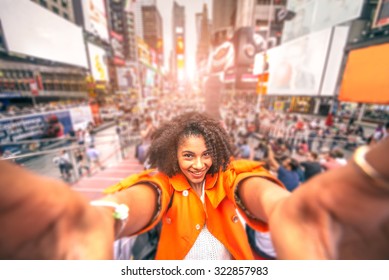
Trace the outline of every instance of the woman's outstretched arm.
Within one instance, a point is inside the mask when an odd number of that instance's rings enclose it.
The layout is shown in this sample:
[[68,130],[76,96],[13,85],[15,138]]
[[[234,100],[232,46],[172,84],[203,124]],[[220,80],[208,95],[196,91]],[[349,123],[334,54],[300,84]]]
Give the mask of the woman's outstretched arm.
[[[269,223],[274,244],[279,258],[286,259],[389,259],[389,159],[388,155],[389,147],[389,138],[371,147],[369,151],[363,157],[367,163],[377,174],[366,168],[365,163],[361,162],[361,154],[357,156],[355,160],[350,160],[346,166],[320,174],[303,184],[291,194],[287,193],[271,182],[265,183],[262,178],[253,177],[245,180],[239,188],[240,197],[248,210],[259,218]],[[380,176],[379,181],[371,177]]]
[[[74,191],[67,185],[61,181],[38,175],[20,167],[0,160],[0,223],[2,227],[0,234],[0,259],[107,259],[112,258],[112,246],[115,236],[116,222],[113,217],[113,210],[109,207],[94,207],[80,194]],[[146,185],[138,185],[118,193],[102,198],[119,204],[124,203],[129,207],[129,218],[121,235],[129,235],[143,228],[149,224],[156,210],[157,194],[153,187]]]

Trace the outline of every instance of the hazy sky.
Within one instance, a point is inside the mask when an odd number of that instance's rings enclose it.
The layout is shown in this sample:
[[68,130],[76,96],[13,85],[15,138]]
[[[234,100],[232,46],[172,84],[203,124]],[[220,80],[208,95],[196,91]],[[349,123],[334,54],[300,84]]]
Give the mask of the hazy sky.
[[[212,14],[212,0],[175,0],[180,5],[185,6],[186,26],[186,69],[189,77],[194,71],[196,66],[195,61],[197,43],[197,39],[195,23],[195,14],[201,12],[203,7],[203,4],[206,3],[208,7],[208,18],[211,18]],[[169,64],[170,52],[172,48],[172,14],[173,0],[157,0],[157,6],[160,13],[163,19],[164,47],[164,53],[165,65],[167,69]]]

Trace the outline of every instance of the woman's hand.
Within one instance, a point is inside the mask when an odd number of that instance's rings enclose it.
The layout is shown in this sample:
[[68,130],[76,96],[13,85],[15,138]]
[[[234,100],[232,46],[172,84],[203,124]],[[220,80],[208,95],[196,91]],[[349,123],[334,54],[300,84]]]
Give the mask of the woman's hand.
[[79,194],[71,190],[69,186],[59,181],[39,176],[19,167],[0,161],[0,221],[2,228],[0,232],[0,259],[109,259],[113,257],[114,223],[111,209],[90,206],[87,200]]
[[347,166],[318,175],[297,188],[291,195],[278,203],[271,215],[269,223],[273,241],[279,259],[389,259],[389,191],[375,186],[371,180],[359,171],[354,164],[350,162]]

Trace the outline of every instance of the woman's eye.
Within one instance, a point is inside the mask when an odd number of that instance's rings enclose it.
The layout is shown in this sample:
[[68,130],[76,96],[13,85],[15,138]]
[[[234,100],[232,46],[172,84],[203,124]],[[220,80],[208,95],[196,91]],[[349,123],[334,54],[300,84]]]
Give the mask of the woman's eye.
[[191,158],[193,156],[190,154],[184,154],[183,156],[186,158]]

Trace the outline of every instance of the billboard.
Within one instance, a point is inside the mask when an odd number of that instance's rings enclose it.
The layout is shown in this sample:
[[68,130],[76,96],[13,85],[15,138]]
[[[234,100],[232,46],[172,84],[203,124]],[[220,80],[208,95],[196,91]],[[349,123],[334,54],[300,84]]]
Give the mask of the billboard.
[[379,0],[375,14],[374,20],[373,23],[373,28],[378,28],[389,25],[389,0]]
[[116,68],[118,84],[120,90],[126,92],[130,89],[138,89],[139,85],[139,76],[138,69],[136,65],[137,64],[129,64],[124,67],[118,67]]
[[332,27],[322,31],[310,34],[268,50],[269,75],[268,90],[268,95],[319,95],[320,87],[328,50]]
[[123,38],[123,36],[113,31],[110,32],[111,38],[111,45],[113,53],[114,56],[123,59],[124,57]]
[[349,55],[344,72],[339,94],[339,100],[347,102],[355,102],[379,104],[389,104],[389,78],[388,80],[389,66],[388,56],[389,50],[389,43],[376,45],[364,48],[352,50]]
[[295,17],[289,21],[285,21],[282,37],[282,42],[284,42],[298,38],[307,34],[332,27],[358,18],[361,16],[364,3],[364,0],[288,0],[287,9],[296,13]]
[[340,26],[334,28],[333,34],[330,47],[325,74],[323,80],[322,87],[320,93],[321,96],[334,96],[337,90],[338,81],[341,70],[342,63],[344,55],[344,51],[346,44],[349,32],[349,27],[345,26]]
[[[80,107],[76,107],[64,110],[58,110],[42,113],[36,113],[28,115],[18,116],[8,118],[0,120],[0,143],[16,142],[26,140],[33,140],[45,138],[58,138],[67,135],[71,130],[75,131],[79,129],[86,129],[88,123],[93,121],[91,110],[89,106],[82,106]],[[61,135],[54,135],[53,132],[52,126],[61,126]]]
[[95,81],[109,81],[108,71],[107,64],[107,59],[106,52],[104,49],[93,44],[88,42],[88,46],[90,62],[91,72],[93,77]]
[[152,87],[154,87],[156,83],[156,72],[153,70],[149,68],[146,68],[145,73],[145,86]]
[[83,3],[84,26],[86,31],[108,42],[109,40],[108,27],[106,11],[105,6],[105,0],[83,0],[82,5]]
[[48,60],[87,68],[88,66],[83,35],[81,28],[33,2],[28,0],[20,0],[16,1],[8,0],[0,0],[0,19],[7,51],[9,52]]
[[70,115],[72,123],[72,127],[74,131],[80,130],[78,129],[84,130],[86,129],[89,123],[94,123],[92,112],[90,106],[83,106],[79,107],[75,107],[70,109]]
[[[72,125],[69,110],[63,110],[61,111],[55,111],[44,113],[21,116],[0,120],[0,143],[15,142],[33,139],[54,138],[66,135],[72,129]],[[61,127],[61,135],[57,136],[52,133],[53,121],[55,118],[57,126],[58,122]]]

